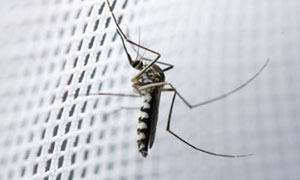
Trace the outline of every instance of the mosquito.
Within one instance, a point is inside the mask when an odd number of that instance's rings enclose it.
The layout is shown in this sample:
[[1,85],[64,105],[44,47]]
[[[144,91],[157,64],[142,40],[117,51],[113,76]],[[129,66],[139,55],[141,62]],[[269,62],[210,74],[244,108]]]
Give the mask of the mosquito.
[[[178,96],[184,103],[187,106],[191,109],[222,99],[238,91],[247,85],[257,77],[262,72],[269,62],[269,58],[257,73],[253,75],[250,79],[234,89],[224,94],[200,103],[192,105],[181,95],[171,83],[166,81],[165,72],[172,69],[174,66],[170,64],[158,61],[160,57],[160,53],[131,40],[125,34],[118,23],[109,0],[105,0],[107,4],[116,27],[117,34],[120,36],[123,47],[130,65],[135,69],[139,71],[139,73],[131,79],[133,90],[137,95],[118,94],[108,93],[96,93],[100,95],[127,96],[132,97],[142,97],[144,100],[142,107],[140,109],[140,115],[138,120],[137,135],[137,139],[138,149],[141,155],[146,158],[148,154],[148,150],[152,148],[154,143],[159,109],[160,98],[162,92],[173,92],[173,95],[169,111],[166,130],[168,132],[187,145],[196,150],[215,156],[234,158],[245,157],[253,155],[253,154],[234,155],[214,153],[197,147],[186,141],[171,130],[171,120],[172,112],[176,96]],[[126,42],[137,48],[137,57],[133,60],[127,49]],[[140,48],[157,56],[152,60],[139,55],[139,50]],[[161,68],[158,64],[165,66],[165,68]],[[148,64],[144,61],[150,62]]]

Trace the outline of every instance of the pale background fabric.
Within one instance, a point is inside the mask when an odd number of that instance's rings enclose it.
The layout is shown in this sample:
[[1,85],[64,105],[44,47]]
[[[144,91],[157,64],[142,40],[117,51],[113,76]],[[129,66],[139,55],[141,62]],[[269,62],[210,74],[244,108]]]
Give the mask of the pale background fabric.
[[[2,1],[0,9],[0,120],[0,180],[13,179],[123,179],[175,179],[236,180],[298,179],[300,175],[300,110],[300,87],[299,82],[300,70],[300,2],[296,0],[244,0],[172,0],[168,1],[148,0],[117,0],[114,10],[117,17],[123,16],[121,27],[133,40],[138,41],[140,31],[142,44],[163,54],[160,60],[172,64],[176,67],[166,74],[167,80],[173,83],[188,101],[195,104],[231,90],[248,79],[270,58],[270,64],[255,81],[242,90],[230,97],[191,111],[178,99],[175,104],[172,125],[172,129],[182,137],[200,147],[214,152],[232,154],[255,153],[252,157],[236,159],[215,157],[193,150],[166,132],[165,129],[171,97],[171,93],[163,93],[161,101],[160,115],[154,147],[150,150],[148,159],[143,159],[137,150],[136,139],[136,126],[139,112],[135,110],[114,112],[121,106],[137,107],[141,106],[141,99],[98,96],[79,96],[74,100],[73,96],[78,90],[80,94],[101,92],[132,93],[130,80],[136,73],[129,65],[112,21],[106,22],[111,16],[103,0],[58,0],[54,1],[38,0],[25,0],[21,1]],[[132,57],[136,55],[128,44]],[[146,57],[153,57],[149,52]]]

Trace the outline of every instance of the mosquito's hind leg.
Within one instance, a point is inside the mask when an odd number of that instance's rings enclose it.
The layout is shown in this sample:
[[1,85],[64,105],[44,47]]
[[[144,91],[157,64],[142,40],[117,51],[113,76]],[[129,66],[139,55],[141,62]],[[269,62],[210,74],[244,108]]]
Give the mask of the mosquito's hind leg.
[[[167,131],[178,139],[196,150],[212,155],[217,156],[228,157],[232,158],[245,157],[253,155],[254,154],[237,155],[233,155],[219,154],[204,150],[197,147],[188,142],[176,134],[170,129],[171,119],[172,112],[176,96],[177,94],[179,97],[179,94],[175,88],[173,87],[171,83],[165,82],[161,82],[157,83],[154,83],[142,86],[141,88],[140,86],[140,90],[152,87],[161,87],[165,85],[169,85],[172,87],[170,88],[161,89],[161,92],[174,92],[173,98],[172,99],[171,106],[169,111],[167,124],[166,131]],[[186,100],[181,97],[181,98],[184,102],[189,104],[191,106]]]
[[[267,59],[267,61],[265,63],[257,73],[255,74],[248,80],[244,83],[240,85],[236,88],[226,93],[211,99],[198,103],[193,105],[186,100],[176,89],[171,83],[165,82],[164,81],[164,85],[169,85],[175,92],[184,103],[191,109],[204,105],[220,100],[225,98],[240,90],[246,86],[256,78],[264,69],[268,63],[269,61],[269,59]],[[153,86],[160,86],[163,84],[161,83],[153,83],[152,87]],[[141,87],[140,90],[147,88],[151,86],[151,85],[152,84]]]
[[161,56],[160,53],[157,52],[148,48],[137,43],[129,39],[122,30],[118,23],[114,14],[111,6],[109,2],[109,0],[106,0],[107,3],[112,16],[115,23],[117,27],[117,29],[120,33],[123,38],[129,43],[141,48],[152,53],[153,53],[157,55],[157,57],[137,74],[132,80],[132,82],[138,81],[137,80],[141,75],[142,74],[154,64],[160,57]]
[[[232,158],[247,157],[252,155],[254,154],[237,155],[220,154],[211,152],[203,149],[201,149],[193,145],[182,138],[176,134],[170,129],[171,121],[171,117],[174,104],[176,96],[177,93],[175,91],[174,93],[171,104],[169,112],[167,124],[166,131],[168,132],[187,145],[191,147],[196,150],[209,154],[215,156],[228,157]],[[162,89],[162,91],[174,91],[174,89]]]

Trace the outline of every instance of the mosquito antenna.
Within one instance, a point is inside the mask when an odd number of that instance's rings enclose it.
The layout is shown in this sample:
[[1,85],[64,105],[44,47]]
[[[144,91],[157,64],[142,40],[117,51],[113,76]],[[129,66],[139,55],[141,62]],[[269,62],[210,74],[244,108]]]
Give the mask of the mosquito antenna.
[[[139,38],[138,43],[140,46],[141,34],[141,26],[139,26]],[[136,59],[138,59],[140,47],[138,46],[137,54]]]
[[[152,59],[149,59],[144,57],[147,52],[148,51],[144,51],[144,52],[141,56],[140,55],[138,59],[137,57],[137,60],[141,60],[152,61]],[[139,54],[139,51],[131,44],[132,47],[135,52]],[[138,46],[138,48],[139,48],[139,47]]]

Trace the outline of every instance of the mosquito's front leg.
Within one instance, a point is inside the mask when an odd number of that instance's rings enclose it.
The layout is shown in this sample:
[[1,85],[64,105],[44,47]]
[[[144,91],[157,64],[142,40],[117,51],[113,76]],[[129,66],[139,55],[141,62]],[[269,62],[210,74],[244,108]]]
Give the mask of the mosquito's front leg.
[[156,83],[153,83],[149,84],[139,87],[139,89],[140,91],[148,88],[162,86],[170,84],[169,82],[160,82]]
[[140,98],[142,95],[142,93],[138,86],[137,87],[134,83],[132,86],[134,88],[134,92],[138,94]]
[[156,54],[158,56],[155,59],[144,68],[130,81],[135,82],[136,82],[139,77],[157,61],[160,58],[161,54],[153,50],[139,44],[129,39],[122,30],[118,23],[114,14],[111,6],[109,0],[106,0],[107,3],[110,11],[112,15],[114,21],[116,25],[118,30],[121,34],[122,36],[126,41],[127,42],[143,49],[152,53]]
[[[167,66],[167,67],[161,70],[164,72],[165,72],[175,67],[171,64],[159,61],[156,61],[156,63],[161,64]],[[152,59],[146,58],[144,56],[145,52],[139,59],[147,61],[154,61]],[[138,56],[139,53],[137,49],[136,51],[136,48],[132,45],[133,50],[137,53]]]

